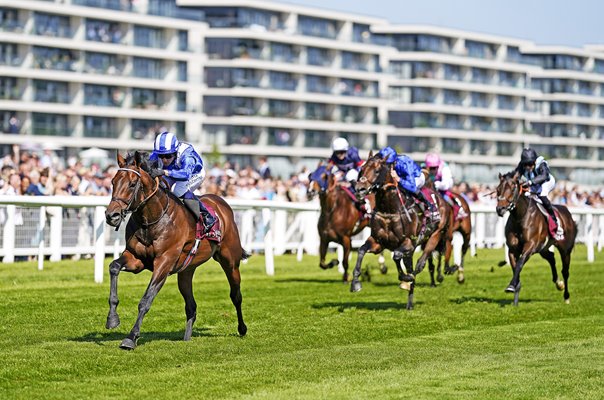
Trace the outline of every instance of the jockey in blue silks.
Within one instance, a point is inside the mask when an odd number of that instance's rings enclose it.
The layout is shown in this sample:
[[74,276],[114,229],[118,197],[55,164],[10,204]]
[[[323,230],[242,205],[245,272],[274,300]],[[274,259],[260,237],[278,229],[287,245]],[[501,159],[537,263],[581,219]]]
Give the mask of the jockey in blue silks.
[[[381,158],[385,160],[387,164],[394,164],[392,175],[399,187],[405,192],[420,202],[423,207],[424,215],[424,225],[425,225],[428,215],[433,222],[440,220],[440,215],[436,207],[426,199],[423,193],[420,189],[425,185],[425,178],[418,164],[406,155],[399,155],[395,150],[390,147],[385,147],[376,154]],[[425,212],[426,209],[430,210],[430,213]]]
[[174,133],[166,132],[162,132],[155,138],[154,145],[154,150],[149,157],[150,161],[158,161],[159,168],[154,169],[150,172],[152,177],[163,176],[168,183],[173,193],[178,197],[182,199],[184,203],[196,216],[201,217],[204,227],[204,233],[208,233],[216,221],[215,217],[211,215],[203,203],[193,193],[196,189],[200,187],[205,177],[206,172],[204,166],[202,158],[195,150],[191,144],[179,141]]
[[[350,146],[346,138],[338,137],[332,141],[332,154],[328,162],[328,170],[337,177],[342,176],[349,185],[350,190],[354,192],[360,169],[364,161],[360,158],[358,150],[355,146]],[[364,218],[369,217],[370,204],[366,198],[365,202],[355,201],[356,206],[362,213]]]

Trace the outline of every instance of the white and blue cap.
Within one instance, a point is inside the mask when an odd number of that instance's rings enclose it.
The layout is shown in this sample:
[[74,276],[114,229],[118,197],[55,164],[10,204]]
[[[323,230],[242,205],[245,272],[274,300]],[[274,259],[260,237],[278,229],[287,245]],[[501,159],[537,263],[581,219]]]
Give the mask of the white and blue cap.
[[154,146],[154,150],[156,154],[169,154],[176,153],[180,143],[179,142],[175,134],[166,131],[159,134],[155,139]]

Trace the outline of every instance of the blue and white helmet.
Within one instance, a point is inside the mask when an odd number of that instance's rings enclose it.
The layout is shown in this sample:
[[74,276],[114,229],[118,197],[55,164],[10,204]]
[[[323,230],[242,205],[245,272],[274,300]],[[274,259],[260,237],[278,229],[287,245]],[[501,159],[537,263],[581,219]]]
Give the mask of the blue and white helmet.
[[175,134],[166,131],[161,133],[155,138],[154,147],[154,152],[157,154],[169,154],[176,153],[178,149],[180,143]]

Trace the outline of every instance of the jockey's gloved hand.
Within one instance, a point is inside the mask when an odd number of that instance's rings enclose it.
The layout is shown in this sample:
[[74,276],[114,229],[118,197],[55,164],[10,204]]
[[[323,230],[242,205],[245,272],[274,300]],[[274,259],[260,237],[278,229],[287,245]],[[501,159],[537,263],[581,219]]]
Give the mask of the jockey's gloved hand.
[[153,178],[154,178],[165,175],[164,174],[164,170],[160,168],[151,168],[149,172],[150,176]]

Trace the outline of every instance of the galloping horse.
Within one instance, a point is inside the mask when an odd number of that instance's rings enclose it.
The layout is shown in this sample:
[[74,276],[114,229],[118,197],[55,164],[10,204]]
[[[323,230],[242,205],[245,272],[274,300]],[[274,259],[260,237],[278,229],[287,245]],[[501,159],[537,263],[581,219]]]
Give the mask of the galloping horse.
[[[455,215],[453,208],[449,203],[445,201],[453,217],[452,222],[449,226],[449,232],[443,237],[446,239],[444,256],[445,264],[445,274],[452,274],[458,270],[457,280],[460,284],[465,282],[464,269],[464,264],[465,256],[469,248],[470,244],[472,230],[471,213],[470,208],[467,202],[462,196],[449,190],[448,194],[452,201],[456,203],[460,208],[459,214]],[[454,232],[459,232],[462,237],[461,260],[460,265],[454,265],[450,267],[450,261],[452,250],[452,238]],[[425,186],[434,189],[434,183],[430,178],[427,170],[422,170],[426,179]],[[441,255],[440,253],[438,259],[437,278],[440,283],[444,280],[441,272]],[[434,266],[431,257],[429,260],[429,269],[431,276],[432,285],[434,285]]]
[[138,273],[145,269],[152,271],[151,280],[138,306],[138,317],[130,333],[121,343],[120,348],[131,350],[135,348],[144,316],[149,310],[152,302],[170,274],[177,273],[179,290],[185,301],[186,322],[184,340],[190,340],[197,307],[192,290],[192,280],[196,268],[211,258],[215,259],[223,269],[230,284],[230,296],[237,313],[239,334],[243,336],[248,331],[242,317],[239,266],[242,259],[250,256],[242,249],[232,210],[224,200],[214,195],[205,195],[201,197],[205,203],[215,210],[221,225],[223,240],[219,243],[203,239],[195,249],[196,219],[171,192],[163,180],[148,175],[147,155],[141,151],[125,158],[117,154],[119,169],[112,181],[113,196],[106,212],[106,223],[117,228],[128,213],[132,214],[126,227],[126,248],[119,258],[112,261],[109,268],[111,276],[109,306],[106,329],[119,327],[117,284],[120,271]]
[[[397,184],[391,175],[392,165],[387,164],[385,159],[370,153],[368,160],[362,167],[356,187],[357,195],[362,196],[372,192],[376,193],[376,205],[371,225],[371,235],[359,250],[351,287],[352,292],[360,291],[362,287],[359,279],[362,261],[366,252],[377,253],[385,249],[393,251],[393,257],[399,273],[400,287],[409,291],[407,306],[408,311],[413,308],[413,299],[415,283],[415,276],[422,271],[428,258],[436,248],[442,240],[442,236],[446,234],[451,217],[443,199],[439,196],[434,196],[442,219],[437,224],[433,223],[428,225],[422,239],[418,238],[422,225],[421,208],[416,204],[414,199],[402,196]],[[417,246],[423,246],[423,252],[413,270],[413,252]]]
[[319,165],[319,167],[309,175],[310,184],[308,194],[309,198],[313,198],[318,192],[321,208],[318,224],[320,260],[319,266],[323,269],[330,269],[338,264],[338,259],[333,259],[326,265],[325,260],[329,243],[334,242],[343,246],[343,257],[342,264],[344,270],[343,277],[344,282],[348,281],[349,256],[351,249],[351,237],[362,231],[369,223],[369,219],[360,219],[360,215],[350,192],[339,185],[333,174],[328,173],[327,168],[323,165]]
[[[499,174],[500,182],[496,190],[497,196],[497,214],[501,217],[509,210],[510,216],[505,227],[506,243],[508,247],[508,254],[513,273],[513,278],[505,291],[514,293],[514,305],[518,306],[518,300],[521,287],[520,274],[524,265],[533,254],[538,253],[550,264],[553,282],[559,290],[564,290],[564,301],[569,304],[568,282],[571,252],[574,246],[577,233],[577,227],[568,209],[562,205],[554,205],[555,211],[558,215],[558,221],[564,231],[564,239],[557,241],[548,234],[548,224],[547,219],[540,210],[535,200],[524,195],[526,190],[520,181],[518,173],[509,173],[505,175]],[[548,250],[552,244],[558,248],[562,262],[562,271],[563,281],[558,280],[554,254]]]

